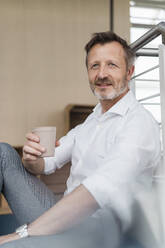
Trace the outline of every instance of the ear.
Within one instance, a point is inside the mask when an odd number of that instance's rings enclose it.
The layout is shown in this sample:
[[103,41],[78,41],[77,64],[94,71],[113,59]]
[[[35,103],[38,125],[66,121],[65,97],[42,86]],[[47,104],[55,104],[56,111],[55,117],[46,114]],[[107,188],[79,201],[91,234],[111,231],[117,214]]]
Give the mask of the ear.
[[129,82],[134,72],[134,67],[135,69],[134,65],[132,65],[128,68],[127,75],[127,79]]

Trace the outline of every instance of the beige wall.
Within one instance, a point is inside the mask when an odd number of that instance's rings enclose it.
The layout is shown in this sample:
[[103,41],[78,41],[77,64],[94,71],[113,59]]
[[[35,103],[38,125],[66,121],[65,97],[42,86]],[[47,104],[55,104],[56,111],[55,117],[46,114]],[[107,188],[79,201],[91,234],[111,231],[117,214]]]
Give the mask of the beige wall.
[[125,39],[126,39],[128,43],[130,39],[130,34],[129,30],[130,30],[129,11],[129,4],[130,0],[114,0],[114,31],[119,35]]
[[[94,104],[97,102],[89,89],[84,62],[84,53],[83,49],[85,44],[89,38],[91,33],[99,31],[104,31],[109,29],[109,0],[23,0],[0,0],[0,82],[0,141],[4,141],[16,146],[23,144],[25,133],[33,127],[43,125],[57,125],[58,138],[65,133],[65,117],[64,110],[67,105],[71,103],[80,104]],[[120,31],[120,26],[117,19],[115,22],[115,27],[118,32]],[[117,9],[118,13],[121,6],[117,5]],[[120,0],[115,0],[115,6]],[[120,14],[120,21],[122,16],[123,11]],[[123,25],[121,29],[123,32]]]

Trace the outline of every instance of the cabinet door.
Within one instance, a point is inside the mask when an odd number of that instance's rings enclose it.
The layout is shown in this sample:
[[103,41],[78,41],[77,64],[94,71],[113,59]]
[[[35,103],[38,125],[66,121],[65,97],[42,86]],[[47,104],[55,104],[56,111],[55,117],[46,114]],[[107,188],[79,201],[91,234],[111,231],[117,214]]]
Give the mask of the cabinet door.
[[11,212],[11,211],[6,200],[5,199],[1,193],[0,198],[0,214],[12,213]]

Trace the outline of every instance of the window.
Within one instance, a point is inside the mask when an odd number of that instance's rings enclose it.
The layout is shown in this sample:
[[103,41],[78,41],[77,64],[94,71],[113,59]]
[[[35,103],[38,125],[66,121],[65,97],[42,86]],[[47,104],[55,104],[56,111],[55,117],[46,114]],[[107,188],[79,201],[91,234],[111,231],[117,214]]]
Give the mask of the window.
[[[130,2],[130,12],[131,32],[130,30],[131,43],[135,41],[150,29],[162,21],[165,21],[165,1],[135,0]],[[142,99],[146,97],[160,93],[159,80],[159,69],[155,69],[152,71],[147,73],[136,78],[135,83],[135,91],[137,99]],[[142,72],[159,64],[158,57],[151,57],[141,56],[137,58],[135,66],[135,76]],[[161,121],[160,104],[160,96],[149,99],[142,102],[147,109],[152,113],[159,123]],[[159,44],[161,44],[161,36],[158,37],[146,45],[144,49],[153,50],[158,49]]]

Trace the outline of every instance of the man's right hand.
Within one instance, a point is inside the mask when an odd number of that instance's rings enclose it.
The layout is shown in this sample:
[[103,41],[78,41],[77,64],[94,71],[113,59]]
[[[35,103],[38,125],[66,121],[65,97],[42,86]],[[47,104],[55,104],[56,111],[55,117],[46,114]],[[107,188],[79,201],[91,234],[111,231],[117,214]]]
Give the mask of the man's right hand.
[[47,150],[39,144],[40,140],[38,136],[36,134],[32,133],[28,133],[26,136],[26,140],[27,139],[24,146],[23,147],[23,159],[22,159],[24,167],[30,172],[34,174],[42,174],[44,171],[44,159],[40,156]]
[[35,161],[47,150],[44,147],[39,144],[40,140],[38,136],[36,134],[32,133],[28,133],[26,136],[27,141],[26,142],[23,148],[23,160],[26,161]]

